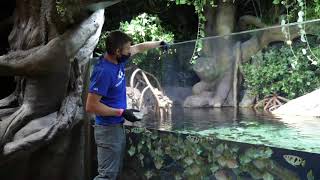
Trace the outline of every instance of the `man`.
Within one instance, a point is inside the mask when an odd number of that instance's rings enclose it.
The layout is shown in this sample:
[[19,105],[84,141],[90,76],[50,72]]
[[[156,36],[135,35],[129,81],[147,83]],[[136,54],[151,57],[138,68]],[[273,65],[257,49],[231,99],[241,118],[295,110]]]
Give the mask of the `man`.
[[167,50],[168,46],[164,41],[151,42],[147,42],[131,46],[132,40],[128,35],[120,31],[113,31],[106,37],[106,52],[103,57],[101,57],[95,66],[91,76],[89,90],[86,105],[86,111],[96,115],[94,130],[97,147],[98,171],[99,174],[95,177],[95,180],[112,180],[116,179],[122,166],[122,162],[126,143],[125,133],[123,125],[125,119],[131,122],[140,121],[134,114],[138,110],[130,109],[126,109],[126,91],[125,72],[124,70],[126,61],[128,60],[130,56],[152,48],[161,47]]

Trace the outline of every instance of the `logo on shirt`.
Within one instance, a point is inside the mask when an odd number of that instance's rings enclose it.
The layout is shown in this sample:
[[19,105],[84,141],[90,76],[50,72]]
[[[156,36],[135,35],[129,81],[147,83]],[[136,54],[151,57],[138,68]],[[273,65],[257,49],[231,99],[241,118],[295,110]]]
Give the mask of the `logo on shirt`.
[[123,77],[124,75],[123,71],[120,70],[118,74],[118,79],[124,78]]
[[123,71],[120,70],[118,74],[118,83],[114,86],[116,87],[120,86],[124,79],[124,75],[125,76],[123,72]]

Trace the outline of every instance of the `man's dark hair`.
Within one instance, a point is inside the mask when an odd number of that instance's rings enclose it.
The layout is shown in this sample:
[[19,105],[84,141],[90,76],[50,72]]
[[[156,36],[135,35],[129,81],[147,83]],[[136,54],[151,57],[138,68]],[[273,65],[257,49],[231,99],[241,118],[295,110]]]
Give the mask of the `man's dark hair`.
[[121,31],[117,30],[115,31],[111,31],[106,38],[105,42],[106,46],[106,49],[107,53],[112,55],[115,54],[116,51],[119,47],[120,51],[126,43],[131,42],[132,42],[132,38],[125,33]]

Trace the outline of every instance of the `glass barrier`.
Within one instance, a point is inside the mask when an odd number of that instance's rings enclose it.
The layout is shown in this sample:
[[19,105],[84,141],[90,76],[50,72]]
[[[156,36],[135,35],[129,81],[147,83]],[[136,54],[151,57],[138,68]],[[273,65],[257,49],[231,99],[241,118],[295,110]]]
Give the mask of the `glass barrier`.
[[[314,20],[308,22],[278,26],[232,34],[223,36],[209,37],[201,39],[171,44],[167,52],[163,52],[161,48],[153,49],[141,54],[134,56],[128,64],[126,72],[127,82],[128,108],[140,109],[144,116],[143,120],[134,124],[136,126],[160,130],[209,135],[213,134],[222,139],[257,144],[263,144],[272,146],[320,153],[320,137],[318,133],[320,129],[319,120],[310,118],[284,118],[276,117],[264,112],[241,107],[258,106],[273,98],[282,103],[310,92],[320,87],[320,50],[319,46],[320,20]],[[278,107],[278,103],[270,103],[267,109],[272,110]]]

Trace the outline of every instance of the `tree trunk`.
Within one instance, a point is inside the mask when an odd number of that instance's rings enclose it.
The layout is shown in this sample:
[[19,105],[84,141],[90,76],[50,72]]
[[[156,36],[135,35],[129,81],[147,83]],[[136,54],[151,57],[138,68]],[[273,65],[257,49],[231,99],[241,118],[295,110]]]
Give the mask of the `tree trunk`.
[[[197,73],[201,80],[192,90],[198,92],[200,97],[195,100],[191,97],[186,99],[184,105],[193,107],[198,105],[192,103],[195,101],[207,101],[199,104],[203,106],[219,107],[224,106],[233,106],[233,101],[232,84],[233,80],[234,64],[236,58],[234,55],[234,46],[235,42],[231,37],[218,38],[203,40],[204,47],[203,52],[204,56],[198,59],[194,67],[195,72]],[[217,10],[208,5],[205,9],[205,14],[207,21],[205,27],[206,35],[211,36],[221,36],[232,33],[234,31],[235,23],[235,15],[236,9],[235,4],[231,1],[219,1]],[[200,84],[206,84],[204,89],[198,88],[204,86]],[[207,92],[210,92],[209,99]]]
[[[14,23],[13,28],[8,38],[10,47],[10,53],[0,56],[0,76],[16,76],[17,84],[16,90],[8,97],[0,100],[0,174],[2,174],[3,167],[9,164],[13,169],[18,159],[32,157],[24,168],[31,168],[35,166],[50,174],[57,174],[49,179],[69,179],[63,176],[64,169],[58,165],[66,161],[63,157],[52,163],[57,165],[55,172],[48,167],[38,165],[48,161],[50,150],[45,150],[44,146],[53,141],[52,145],[46,146],[53,148],[52,151],[65,150],[55,154],[57,157],[70,155],[71,140],[79,139],[79,133],[89,126],[83,126],[84,115],[82,101],[84,79],[87,70],[88,62],[98,41],[104,21],[104,10],[98,10],[90,15],[83,11],[74,15],[81,18],[73,24],[61,21],[56,9],[56,1],[50,0],[29,0],[25,1],[17,1],[14,16]],[[28,178],[23,177],[22,179],[42,179],[31,173]],[[5,179],[14,179],[12,174],[6,174]],[[74,127],[78,127],[77,135],[72,134]],[[82,163],[76,162],[70,166],[76,165],[78,167]],[[32,162],[32,159],[43,159],[38,162]],[[86,179],[79,176],[70,179]],[[83,161],[80,157],[75,157],[78,161]],[[90,0],[85,2],[90,5]],[[42,177],[47,177],[45,172]],[[82,4],[76,4],[79,8]],[[81,152],[78,148],[75,152]],[[95,0],[94,4],[100,2]]]

